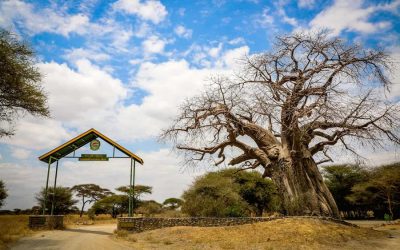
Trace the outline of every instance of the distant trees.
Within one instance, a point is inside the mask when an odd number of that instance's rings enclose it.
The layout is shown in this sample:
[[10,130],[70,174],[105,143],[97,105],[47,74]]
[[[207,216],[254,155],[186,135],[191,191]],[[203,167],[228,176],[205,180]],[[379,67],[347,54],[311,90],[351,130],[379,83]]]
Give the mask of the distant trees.
[[18,40],[16,36],[5,30],[0,28],[0,120],[5,127],[0,127],[0,137],[5,136],[11,136],[13,133],[13,123],[16,117],[24,112],[27,112],[33,115],[40,116],[49,116],[49,111],[46,103],[47,98],[42,88],[39,83],[41,79],[41,74],[35,66],[35,54],[28,44]]
[[142,201],[140,202],[140,206],[136,209],[136,213],[146,215],[144,216],[148,217],[152,215],[161,213],[163,211],[162,206],[163,205],[153,200],[148,200],[150,201]]
[[338,165],[326,166],[323,170],[323,174],[326,180],[325,181],[326,184],[333,196],[340,211],[345,212],[354,211],[355,205],[346,198],[351,194],[354,186],[359,183],[363,182],[367,180],[367,171],[358,165]]
[[238,169],[229,169],[220,171],[208,173],[198,178],[187,191],[185,191],[182,197],[185,201],[182,207],[182,212],[186,213],[192,216],[205,216],[228,217],[248,216],[252,213],[260,217],[265,210],[276,211],[279,207],[279,199],[277,195],[276,188],[270,180],[262,178],[261,174],[257,172],[238,172]]
[[113,217],[111,218],[116,218],[118,214],[121,214],[127,211],[129,198],[127,195],[123,195],[113,194],[103,198],[96,202],[95,203],[92,207],[89,212],[89,214],[109,214]]
[[354,217],[350,214],[356,214],[355,217],[365,217],[367,211],[373,211],[375,216],[382,219],[386,213],[392,218],[400,218],[400,207],[400,163],[393,164],[370,168],[371,169],[364,169],[356,165],[342,165],[325,167],[324,177],[326,178],[326,183],[335,198],[340,210],[349,217]]
[[[115,189],[115,190],[123,194],[115,194],[111,192],[107,193],[108,195],[96,201],[92,207],[89,211],[90,214],[95,214],[106,213],[110,214],[114,219],[118,214],[122,214],[128,212],[129,200],[129,195],[131,191],[130,186],[121,186]],[[141,202],[140,197],[145,194],[152,194],[152,187],[143,185],[136,185],[133,190],[134,190],[134,205],[133,210],[139,207]]]
[[[46,206],[46,210],[49,211],[51,210],[53,198],[54,198],[55,203],[54,208],[54,214],[65,214],[70,213],[70,212],[79,210],[78,208],[74,206],[78,201],[78,200],[73,199],[73,196],[71,188],[65,187],[60,186],[55,189],[52,187],[48,188],[48,192]],[[35,197],[37,201],[39,206],[43,209],[45,193],[45,188],[42,188],[42,189]]]
[[163,205],[165,208],[174,210],[177,209],[182,206],[183,202],[184,201],[178,198],[170,198],[166,199],[163,203]]
[[94,184],[79,184],[81,185],[76,185],[71,188],[71,191],[75,192],[77,197],[80,197],[82,200],[82,205],[80,215],[80,217],[82,217],[84,208],[87,203],[89,204],[93,202],[97,201],[107,196],[113,194],[107,189],[102,188],[98,185]]
[[1,179],[0,181],[0,208],[5,204],[5,200],[8,196],[7,190],[3,181]]

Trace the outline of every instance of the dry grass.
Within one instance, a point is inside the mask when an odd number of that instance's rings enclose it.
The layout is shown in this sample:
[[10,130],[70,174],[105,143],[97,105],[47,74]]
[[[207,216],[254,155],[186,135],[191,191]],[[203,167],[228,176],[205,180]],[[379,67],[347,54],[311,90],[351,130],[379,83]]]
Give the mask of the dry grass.
[[[144,249],[364,249],[364,247],[371,247],[371,239],[377,242],[387,236],[386,233],[364,228],[358,228],[316,219],[294,218],[289,218],[285,219],[280,219],[268,222],[229,227],[215,227],[211,228],[197,227],[182,227],[166,228],[134,234],[128,234],[125,238],[132,242],[133,248]],[[134,240],[130,240],[131,236]]]
[[28,220],[29,215],[1,215],[0,218],[0,249],[6,249],[6,246],[24,236],[31,234],[33,231],[29,229],[28,224],[29,218]]
[[79,217],[79,215],[71,214],[73,215],[68,215],[64,216],[64,226],[69,227],[77,225],[85,225],[104,224],[115,224],[117,223],[117,219],[113,219],[110,215],[103,214],[99,215],[96,216],[94,220],[90,219],[87,215],[83,215],[82,217]]

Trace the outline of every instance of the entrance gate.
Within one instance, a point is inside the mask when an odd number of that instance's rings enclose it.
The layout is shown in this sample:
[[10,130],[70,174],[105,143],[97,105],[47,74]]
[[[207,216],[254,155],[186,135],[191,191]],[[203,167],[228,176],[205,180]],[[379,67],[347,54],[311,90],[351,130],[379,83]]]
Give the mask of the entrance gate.
[[[81,161],[106,161],[110,158],[131,158],[130,169],[130,179],[129,208],[128,213],[130,218],[132,217],[134,188],[135,180],[135,172],[136,162],[143,164],[143,160],[138,156],[128,150],[96,130],[92,128],[58,147],[39,157],[39,160],[48,164],[46,185],[45,188],[45,194],[43,208],[43,215],[46,215],[46,210],[49,182],[50,168],[51,164],[56,163],[54,183],[54,193],[57,185],[57,177],[59,161],[63,158],[79,159]],[[107,156],[106,154],[83,154],[79,156],[74,155],[76,150],[89,143],[92,150],[97,150],[101,144],[96,138],[100,138],[109,144],[114,148],[111,156]],[[52,206],[51,205],[50,215],[53,216],[55,201],[55,195],[53,195]],[[126,156],[116,156],[115,153],[116,150],[123,153]]]

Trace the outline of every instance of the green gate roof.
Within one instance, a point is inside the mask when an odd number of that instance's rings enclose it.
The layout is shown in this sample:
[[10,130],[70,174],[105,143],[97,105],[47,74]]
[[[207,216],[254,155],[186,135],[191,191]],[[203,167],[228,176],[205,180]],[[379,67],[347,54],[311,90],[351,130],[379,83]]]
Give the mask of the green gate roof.
[[93,140],[99,137],[123,153],[127,156],[134,159],[141,164],[145,163],[141,158],[107,137],[93,128],[89,130],[76,137],[56,148],[46,153],[39,157],[39,160],[48,163],[50,158],[50,164],[68,155],[83,146],[89,143]]

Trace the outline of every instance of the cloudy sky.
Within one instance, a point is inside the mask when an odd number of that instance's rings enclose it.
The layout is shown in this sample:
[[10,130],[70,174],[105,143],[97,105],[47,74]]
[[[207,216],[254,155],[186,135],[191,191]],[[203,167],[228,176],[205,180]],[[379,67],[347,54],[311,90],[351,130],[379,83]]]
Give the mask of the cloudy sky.
[[[390,53],[396,61],[400,63],[400,1],[332,0],[267,1],[257,0],[201,0],[197,1],[165,0],[161,1],[139,0],[34,1],[4,0],[0,2],[0,27],[10,30],[31,44],[38,56],[37,66],[43,74],[43,87],[47,94],[51,115],[51,119],[38,119],[28,115],[18,120],[14,137],[0,139],[0,179],[5,180],[10,195],[3,209],[29,208],[34,205],[34,195],[45,183],[47,164],[38,161],[37,157],[77,135],[91,128],[95,128],[118,142],[144,159],[145,164],[137,168],[136,183],[153,186],[153,194],[144,198],[154,199],[160,202],[169,197],[179,197],[183,190],[205,169],[186,169],[180,163],[181,159],[172,152],[170,145],[158,143],[157,138],[161,129],[167,127],[177,112],[177,108],[183,100],[198,93],[212,75],[229,74],[237,68],[237,60],[242,57],[270,49],[275,36],[302,30],[328,29],[333,36],[339,36],[351,43],[356,42],[368,48],[383,47]],[[65,159],[60,162],[58,184],[65,186],[84,183],[96,183],[111,189],[129,183],[129,160],[122,159],[105,162],[78,162]],[[371,164],[379,164],[400,159],[396,147],[387,151],[367,151]],[[388,97],[399,101],[400,93],[399,74],[393,76],[394,85]]]

